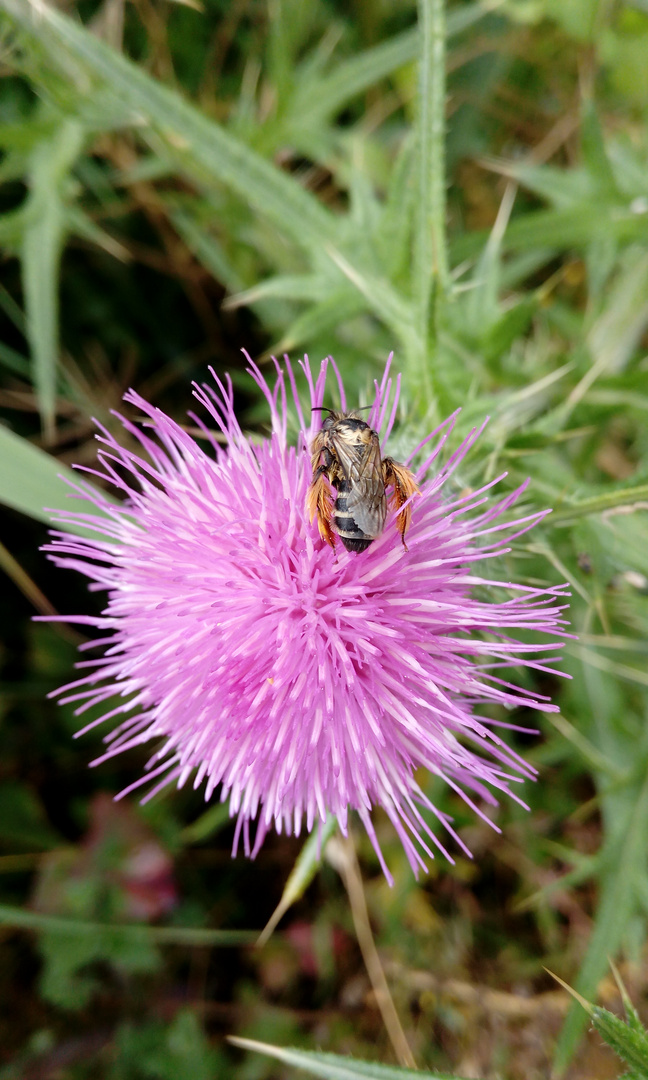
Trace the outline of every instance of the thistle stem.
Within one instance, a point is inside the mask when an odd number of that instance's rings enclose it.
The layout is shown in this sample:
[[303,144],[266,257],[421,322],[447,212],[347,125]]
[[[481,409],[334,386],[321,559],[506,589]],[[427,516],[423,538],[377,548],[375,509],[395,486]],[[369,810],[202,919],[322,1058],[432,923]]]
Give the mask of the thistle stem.
[[438,338],[439,326],[448,289],[448,264],[446,234],[446,194],[445,163],[446,33],[445,0],[418,0],[421,47],[419,70],[419,102],[417,124],[418,169],[417,174],[417,215],[414,244],[415,290],[422,390],[431,391],[432,381],[428,356],[430,345]]
[[326,853],[328,859],[340,875],[348,895],[355,932],[375,998],[397,1059],[402,1066],[412,1069],[417,1067],[394,1004],[375,943],[369,918],[362,877],[352,837],[343,837],[339,835],[328,842]]

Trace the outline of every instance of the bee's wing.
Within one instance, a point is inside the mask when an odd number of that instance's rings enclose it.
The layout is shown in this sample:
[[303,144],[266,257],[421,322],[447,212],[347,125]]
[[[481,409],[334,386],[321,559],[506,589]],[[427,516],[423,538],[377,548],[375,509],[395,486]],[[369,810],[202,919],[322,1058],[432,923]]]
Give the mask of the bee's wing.
[[349,490],[346,496],[347,508],[358,527],[368,536],[374,538],[380,535],[384,527],[387,509],[379,440],[376,434],[372,433],[370,440],[366,445],[361,456],[357,454],[355,446],[339,438],[334,438],[334,448],[340,465],[349,484]]

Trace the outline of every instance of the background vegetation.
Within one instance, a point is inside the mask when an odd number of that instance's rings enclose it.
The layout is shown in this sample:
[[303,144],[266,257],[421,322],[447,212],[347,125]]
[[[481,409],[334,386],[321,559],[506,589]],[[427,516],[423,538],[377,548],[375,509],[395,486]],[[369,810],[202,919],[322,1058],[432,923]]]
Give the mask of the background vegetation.
[[[224,1034],[389,1062],[395,1060],[362,955],[368,915],[397,1010],[419,1067],[514,1080],[564,1073],[571,1078],[617,1076],[616,1061],[544,970],[549,967],[588,996],[618,1007],[607,959],[616,956],[638,1010],[648,989],[645,940],[648,909],[648,535],[648,139],[648,7],[643,0],[472,0],[448,7],[446,132],[438,109],[444,98],[441,0],[308,0],[68,0],[55,14],[39,0],[0,0],[0,242],[5,250],[0,288],[0,515],[1,609],[0,918],[2,928],[0,1078],[255,1078],[294,1076],[292,1067],[227,1045]],[[526,791],[532,813],[503,805],[497,837],[445,791],[434,800],[455,816],[474,854],[415,882],[389,826],[379,820],[380,838],[397,883],[389,890],[365,841],[357,837],[362,880],[352,850],[337,847],[263,949],[250,945],[278,902],[301,845],[285,837],[269,840],[255,864],[230,860],[231,829],[224,814],[188,792],[116,807],[109,797],[137,776],[145,754],[88,771],[99,734],[74,744],[75,717],[45,699],[73,668],[78,634],[29,621],[34,611],[84,611],[94,602],[81,583],[53,570],[36,550],[45,537],[43,505],[64,504],[59,472],[94,458],[92,415],[106,423],[129,385],[181,420],[207,364],[232,373],[245,426],[263,431],[267,413],[243,373],[240,346],[263,359],[276,352],[335,354],[353,398],[362,398],[391,348],[404,375],[403,445],[461,404],[461,430],[490,413],[492,421],[458,481],[467,486],[509,469],[508,485],[531,475],[530,503],[556,511],[514,550],[505,572],[521,580],[570,580],[577,641],[567,647],[568,683],[538,675],[563,712],[542,718],[539,739],[517,739],[541,775]]]

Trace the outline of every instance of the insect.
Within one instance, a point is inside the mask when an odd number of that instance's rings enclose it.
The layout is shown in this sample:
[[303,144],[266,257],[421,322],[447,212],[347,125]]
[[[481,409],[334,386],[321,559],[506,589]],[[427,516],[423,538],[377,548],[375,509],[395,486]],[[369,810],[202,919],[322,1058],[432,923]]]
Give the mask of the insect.
[[[347,413],[325,410],[329,413],[311,444],[312,478],[307,497],[307,507],[311,521],[317,516],[320,536],[335,548],[335,534],[339,535],[347,550],[359,553],[365,550],[383,532],[387,511],[386,487],[394,488],[389,504],[395,510],[400,509],[410,496],[419,490],[414,477],[409,469],[390,458],[381,458],[378,434],[354,411]],[[411,509],[408,505],[396,520],[406,550],[404,537],[411,522]],[[336,497],[334,501],[331,485],[335,488]]]

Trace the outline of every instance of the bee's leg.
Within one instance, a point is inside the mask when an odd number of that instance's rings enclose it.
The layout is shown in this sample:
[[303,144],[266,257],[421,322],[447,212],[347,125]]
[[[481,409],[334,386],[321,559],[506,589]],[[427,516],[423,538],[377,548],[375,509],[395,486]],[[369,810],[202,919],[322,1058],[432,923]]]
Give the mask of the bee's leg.
[[[384,458],[382,462],[383,472],[383,479],[385,486],[393,486],[393,494],[390,500],[391,508],[398,511],[411,496],[419,491],[414,475],[407,467],[389,458]],[[411,503],[397,518],[397,527],[400,532],[404,549],[408,550],[404,538],[411,522]]]
[[[307,493],[306,508],[311,521],[317,516],[319,535],[333,548],[335,548],[335,535],[332,529],[331,524],[334,512],[334,504],[330,487],[330,475],[333,459],[329,451],[325,449],[313,453],[313,477]],[[322,464],[318,463],[323,459]]]
[[319,431],[315,437],[311,445],[311,464],[314,481],[316,472],[322,468],[328,473],[333,465],[334,459],[326,444],[326,433]]

